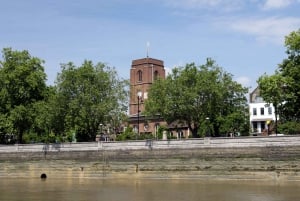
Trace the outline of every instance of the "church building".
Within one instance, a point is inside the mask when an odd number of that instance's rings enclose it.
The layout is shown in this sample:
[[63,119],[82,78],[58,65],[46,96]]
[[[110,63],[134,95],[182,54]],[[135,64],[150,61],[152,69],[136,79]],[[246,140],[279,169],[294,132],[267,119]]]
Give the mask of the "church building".
[[172,136],[176,138],[185,138],[189,136],[189,129],[184,125],[177,123],[169,125],[165,122],[161,116],[146,116],[142,113],[145,109],[144,103],[148,97],[148,93],[149,89],[153,83],[157,78],[165,79],[165,74],[164,61],[147,57],[141,59],[133,60],[130,71],[130,90],[129,113],[129,126],[133,127],[137,135],[152,133],[156,139],[157,135],[157,131],[158,127],[163,125],[168,127],[169,131],[172,132]]
[[129,123],[134,129],[134,130],[138,135],[142,133],[152,133],[156,136],[158,126],[166,124],[161,117],[157,116],[153,117],[147,117],[143,114],[144,108],[145,110],[144,103],[148,97],[148,91],[153,82],[158,78],[165,79],[165,72],[164,65],[163,61],[147,57],[141,59],[133,60],[130,71],[130,89],[129,112]]

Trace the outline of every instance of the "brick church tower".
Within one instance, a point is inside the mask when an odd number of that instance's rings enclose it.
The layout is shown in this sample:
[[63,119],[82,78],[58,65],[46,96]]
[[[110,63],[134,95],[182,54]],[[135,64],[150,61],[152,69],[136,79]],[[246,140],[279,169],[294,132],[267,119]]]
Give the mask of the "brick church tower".
[[161,120],[153,118],[147,118],[147,122],[145,117],[142,113],[144,110],[144,103],[148,97],[148,91],[153,82],[158,78],[165,79],[165,72],[164,65],[163,61],[147,57],[141,59],[133,60],[130,71],[130,97],[129,106],[130,124],[136,130],[138,134],[140,133],[155,133],[156,126],[160,124]]

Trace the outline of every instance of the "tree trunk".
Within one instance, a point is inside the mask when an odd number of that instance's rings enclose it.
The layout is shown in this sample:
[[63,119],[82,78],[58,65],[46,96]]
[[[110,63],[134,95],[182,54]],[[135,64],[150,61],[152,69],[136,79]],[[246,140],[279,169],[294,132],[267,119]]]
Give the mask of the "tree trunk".
[[278,127],[277,124],[278,126],[277,112],[277,107],[278,109],[277,105],[277,103],[274,107],[275,111],[274,114],[275,112],[275,132],[276,136],[278,132],[277,127]]
[[19,144],[23,144],[23,130],[19,130],[18,135],[18,142]]
[[198,126],[196,125],[195,124],[193,128],[191,123],[188,123],[188,126],[192,133],[192,137],[195,138],[199,138],[198,131]]

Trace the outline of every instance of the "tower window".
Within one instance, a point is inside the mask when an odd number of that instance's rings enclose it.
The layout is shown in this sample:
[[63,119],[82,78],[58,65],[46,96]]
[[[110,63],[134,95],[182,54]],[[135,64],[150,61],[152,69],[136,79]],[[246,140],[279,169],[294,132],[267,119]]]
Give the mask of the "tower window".
[[154,80],[158,79],[159,75],[158,71],[155,71],[154,74]]
[[138,81],[141,82],[142,82],[142,71],[140,69],[137,73],[138,77]]

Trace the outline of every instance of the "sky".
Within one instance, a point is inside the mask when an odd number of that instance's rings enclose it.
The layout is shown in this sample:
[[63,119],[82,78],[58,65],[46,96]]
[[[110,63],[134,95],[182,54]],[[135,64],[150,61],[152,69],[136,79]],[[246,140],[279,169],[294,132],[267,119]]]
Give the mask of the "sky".
[[255,88],[257,84],[256,80],[265,73],[269,75],[274,73],[278,66],[287,56],[285,52],[284,37],[292,31],[300,29],[300,0],[55,0],[0,0],[0,49],[10,47],[14,50],[28,50],[31,55],[44,60],[44,64],[48,85],[53,85],[59,72],[61,71],[60,64],[72,62],[79,67],[85,60],[90,60],[95,63],[101,62],[115,68],[120,78],[129,79],[131,64],[132,60],[143,58],[147,56],[162,60],[167,71],[170,72],[172,68],[194,62],[198,65],[206,64],[206,58],[211,58],[227,72],[232,74],[234,79],[246,87]]

